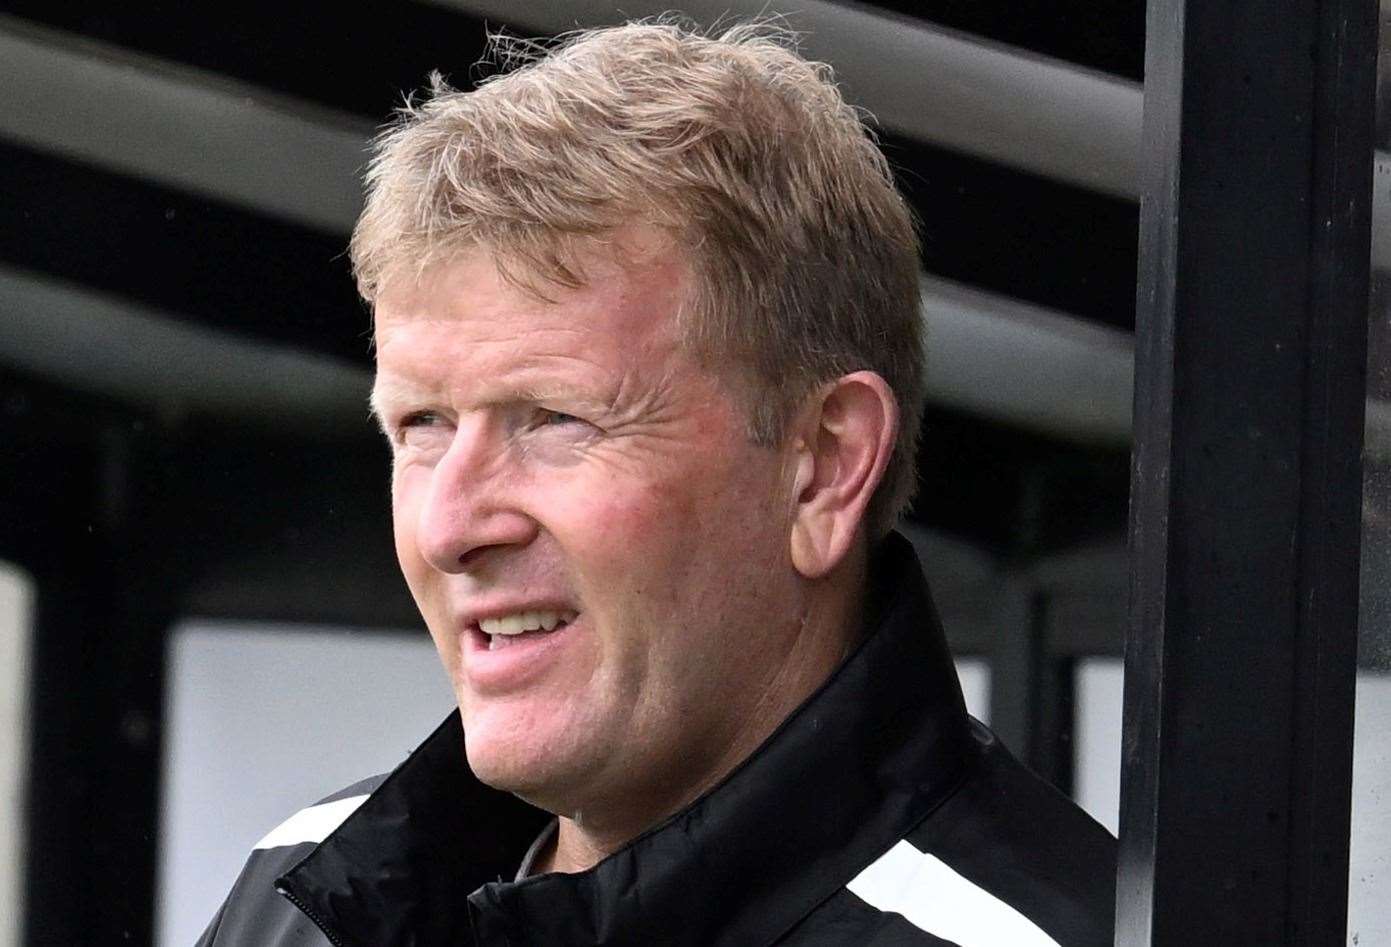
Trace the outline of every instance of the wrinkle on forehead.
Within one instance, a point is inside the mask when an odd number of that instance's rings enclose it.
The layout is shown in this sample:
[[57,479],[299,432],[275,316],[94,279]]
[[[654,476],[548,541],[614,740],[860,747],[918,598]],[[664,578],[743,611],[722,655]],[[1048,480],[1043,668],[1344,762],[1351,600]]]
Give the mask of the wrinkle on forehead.
[[526,324],[539,330],[580,334],[605,326],[636,334],[653,335],[652,330],[665,328],[674,342],[692,279],[692,268],[667,238],[655,247],[617,259],[611,247],[596,248],[587,283],[578,288],[563,288],[547,301],[512,285],[497,268],[491,254],[480,248],[431,266],[416,279],[389,282],[376,299],[376,328],[379,336],[393,323],[418,320],[466,321],[477,342],[514,337],[517,325]]
[[617,276],[656,275],[664,271],[670,276],[679,295],[676,315],[684,315],[693,262],[677,234],[653,224],[631,224],[600,234],[569,239],[564,279],[552,277],[524,260],[512,257],[501,249],[484,245],[469,246],[431,261],[417,269],[404,267],[387,275],[374,299],[378,304],[384,295],[432,294],[432,286],[457,274],[463,267],[471,271],[474,277],[482,276],[491,284],[489,289],[510,291],[516,302],[525,301],[536,307],[562,306],[576,294],[592,290]]
[[464,400],[472,405],[579,395],[621,415],[656,407],[673,394],[673,379],[683,365],[696,367],[680,343],[677,317],[691,273],[682,257],[666,248],[667,252],[645,246],[638,269],[611,261],[590,270],[595,282],[576,290],[566,290],[555,302],[543,302],[507,283],[486,252],[466,254],[426,272],[417,283],[389,285],[377,300],[377,347],[378,377],[372,400],[377,412],[399,400]]

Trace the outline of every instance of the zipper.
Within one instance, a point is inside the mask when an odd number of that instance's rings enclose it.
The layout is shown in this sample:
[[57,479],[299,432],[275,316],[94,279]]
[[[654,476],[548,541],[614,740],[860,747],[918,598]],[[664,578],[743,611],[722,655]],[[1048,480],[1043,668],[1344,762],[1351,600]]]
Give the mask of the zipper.
[[350,947],[347,943],[329,923],[318,915],[287,888],[277,886],[276,890],[315,924],[327,938],[334,947]]

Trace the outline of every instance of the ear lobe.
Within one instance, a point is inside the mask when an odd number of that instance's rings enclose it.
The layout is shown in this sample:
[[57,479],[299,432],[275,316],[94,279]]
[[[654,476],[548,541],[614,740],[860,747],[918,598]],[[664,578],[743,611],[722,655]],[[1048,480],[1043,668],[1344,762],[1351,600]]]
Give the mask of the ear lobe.
[[803,418],[804,454],[798,458],[794,495],[795,508],[790,537],[793,566],[806,578],[821,578],[836,568],[845,558],[861,534],[865,511],[883,476],[896,441],[899,416],[897,401],[883,378],[873,372],[864,371],[847,374],[819,390],[808,403]]

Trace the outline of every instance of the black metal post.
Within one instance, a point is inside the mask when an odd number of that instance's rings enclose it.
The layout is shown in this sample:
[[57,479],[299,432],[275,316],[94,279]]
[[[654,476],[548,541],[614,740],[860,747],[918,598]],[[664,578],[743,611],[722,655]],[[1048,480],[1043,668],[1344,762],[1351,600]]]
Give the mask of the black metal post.
[[1021,758],[1028,759],[1033,732],[1034,708],[1031,704],[1039,660],[1039,641],[1036,597],[1023,576],[1016,573],[1006,576],[999,594],[990,654],[991,683],[990,692],[990,725],[1002,742]]
[[177,511],[165,508],[166,462],[159,441],[122,424],[112,424],[99,446],[51,452],[67,462],[40,493],[43,505],[28,512],[44,523],[44,534],[29,550],[38,589],[32,666],[24,945],[32,947],[152,943],[165,633],[177,610],[189,558],[178,555]]
[[1253,2],[1150,0],[1148,20],[1131,523],[1131,626],[1127,647],[1117,944],[1344,945],[1345,936],[1369,238],[1376,0]]
[[1071,796],[1075,790],[1075,748],[1073,740],[1075,713],[1075,686],[1076,664],[1074,660],[1054,654],[1050,650],[1040,664],[1035,682],[1035,708],[1027,763],[1034,772],[1042,776],[1063,793]]

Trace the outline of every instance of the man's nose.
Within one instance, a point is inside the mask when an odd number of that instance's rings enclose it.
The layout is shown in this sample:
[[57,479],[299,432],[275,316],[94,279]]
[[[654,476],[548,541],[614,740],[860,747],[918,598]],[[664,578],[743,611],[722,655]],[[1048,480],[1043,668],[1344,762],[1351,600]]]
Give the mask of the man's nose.
[[480,425],[460,425],[447,451],[433,469],[425,500],[419,511],[416,538],[422,557],[438,570],[449,573],[462,572],[479,565],[497,551],[528,545],[535,537],[539,524],[518,506],[517,476],[505,445],[498,444]]

